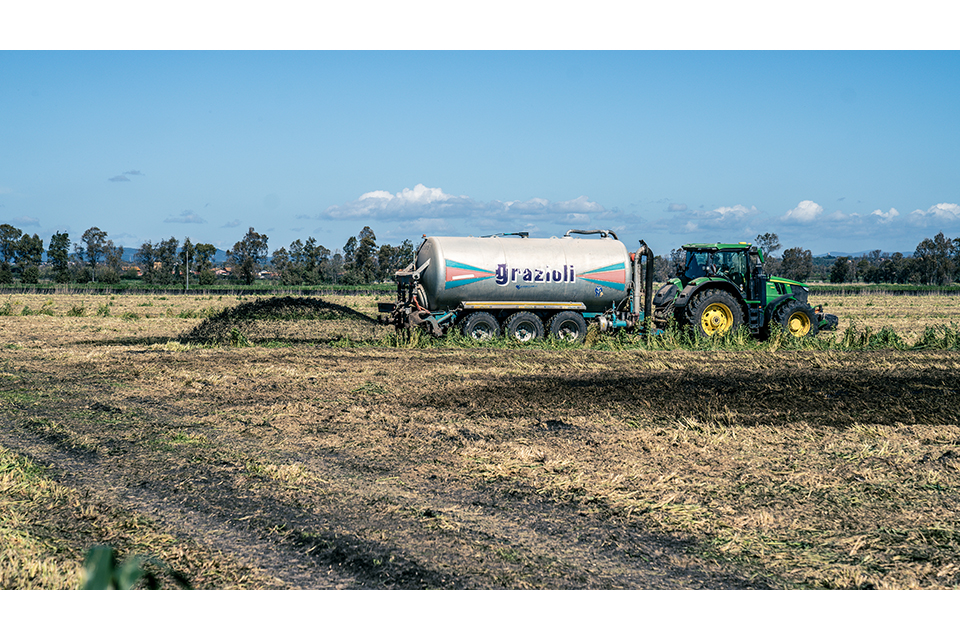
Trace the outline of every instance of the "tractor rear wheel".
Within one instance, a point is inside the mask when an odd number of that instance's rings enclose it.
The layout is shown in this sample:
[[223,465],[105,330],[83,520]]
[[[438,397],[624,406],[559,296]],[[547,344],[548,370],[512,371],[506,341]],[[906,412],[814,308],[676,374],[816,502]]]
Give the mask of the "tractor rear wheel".
[[508,317],[504,325],[504,331],[506,336],[514,339],[520,342],[528,342],[535,339],[542,339],[544,336],[544,327],[542,322],[536,314],[529,312],[517,312]]
[[570,311],[561,311],[550,318],[549,325],[549,335],[557,339],[572,342],[583,342],[587,333],[587,324],[585,319],[581,313]]
[[695,333],[705,337],[736,332],[743,323],[743,312],[741,306],[734,296],[727,292],[719,289],[709,289],[696,295],[687,307],[686,314],[686,324],[692,328]]
[[796,300],[793,300],[782,305],[774,314],[774,321],[787,333],[796,337],[816,336],[819,324],[814,311],[809,305]]
[[475,339],[479,341],[484,341],[492,339],[496,337],[500,334],[500,326],[495,317],[489,313],[485,312],[474,312],[467,316],[461,325],[461,330],[464,336]]

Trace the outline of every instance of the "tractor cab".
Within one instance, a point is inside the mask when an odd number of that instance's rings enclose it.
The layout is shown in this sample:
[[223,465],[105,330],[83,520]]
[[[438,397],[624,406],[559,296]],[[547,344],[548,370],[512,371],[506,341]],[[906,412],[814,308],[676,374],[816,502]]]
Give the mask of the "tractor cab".
[[703,278],[727,280],[735,286],[742,295],[750,297],[747,290],[755,289],[750,278],[762,274],[763,253],[757,248],[745,243],[739,244],[700,244],[683,246],[686,256],[686,262],[677,270],[678,289],[682,289],[691,283]]

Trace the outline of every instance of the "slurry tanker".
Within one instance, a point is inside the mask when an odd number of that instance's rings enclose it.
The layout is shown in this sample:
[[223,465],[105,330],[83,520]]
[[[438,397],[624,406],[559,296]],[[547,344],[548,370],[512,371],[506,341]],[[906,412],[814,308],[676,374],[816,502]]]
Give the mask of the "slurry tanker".
[[807,304],[808,288],[803,283],[765,275],[763,251],[748,243],[683,245],[687,258],[675,276],[653,293],[654,254],[642,240],[632,254],[611,230],[570,230],[562,238],[535,239],[522,232],[485,237],[425,237],[412,263],[396,273],[397,301],[380,304],[381,321],[401,329],[422,329],[437,337],[457,326],[465,335],[481,340],[504,335],[523,342],[547,336],[582,342],[591,321],[603,332],[619,329],[661,331],[673,323],[706,337],[736,331],[745,324],[755,337],[766,338],[773,326],[800,338],[837,327],[837,318]]
[[588,322],[598,322],[601,331],[636,328],[651,315],[653,276],[653,253],[642,240],[634,254],[609,230],[570,230],[561,238],[531,238],[525,232],[482,237],[428,237],[423,240],[411,265],[396,273],[397,302],[380,304],[381,320],[400,329],[420,328],[438,337],[454,326],[466,335],[482,340],[503,334],[523,342],[548,336],[579,342],[585,338]]

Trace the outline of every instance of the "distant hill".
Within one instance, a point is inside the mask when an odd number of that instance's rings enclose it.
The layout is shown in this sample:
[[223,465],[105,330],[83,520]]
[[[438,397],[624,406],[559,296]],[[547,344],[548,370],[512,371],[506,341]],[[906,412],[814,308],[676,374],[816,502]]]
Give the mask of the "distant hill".
[[[836,251],[826,253],[813,255],[814,258],[832,258],[843,257],[858,258],[867,255],[871,251],[850,252]],[[913,251],[900,251],[904,257],[910,257],[913,255]],[[895,251],[891,251],[881,250],[882,252],[892,254],[897,252]]]
[[[135,256],[139,248],[133,248],[125,247],[123,253],[122,259],[127,262],[131,263],[135,261]],[[214,264],[220,264],[226,261],[226,252],[218,249],[215,254],[212,260]]]

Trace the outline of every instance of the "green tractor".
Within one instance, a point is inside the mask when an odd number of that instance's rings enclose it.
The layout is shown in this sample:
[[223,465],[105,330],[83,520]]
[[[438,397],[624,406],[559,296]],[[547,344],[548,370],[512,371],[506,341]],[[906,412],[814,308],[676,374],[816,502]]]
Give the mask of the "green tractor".
[[655,326],[665,328],[671,319],[703,336],[710,336],[737,331],[740,326],[746,324],[754,336],[762,339],[769,336],[772,326],[798,337],[813,336],[819,331],[837,329],[837,316],[823,313],[822,306],[812,309],[808,302],[808,288],[802,283],[779,277],[767,276],[763,271],[764,256],[761,249],[748,243],[728,244],[685,244],[686,259],[675,277],[660,287],[653,299]]

